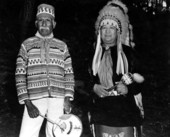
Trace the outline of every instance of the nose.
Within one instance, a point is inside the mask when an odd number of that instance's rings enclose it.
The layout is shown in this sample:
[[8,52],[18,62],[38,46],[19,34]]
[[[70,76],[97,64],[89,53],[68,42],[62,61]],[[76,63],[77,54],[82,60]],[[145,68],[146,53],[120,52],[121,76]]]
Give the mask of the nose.
[[42,26],[46,26],[46,21],[44,20],[43,19]]
[[106,33],[110,33],[110,29],[108,27],[106,30]]

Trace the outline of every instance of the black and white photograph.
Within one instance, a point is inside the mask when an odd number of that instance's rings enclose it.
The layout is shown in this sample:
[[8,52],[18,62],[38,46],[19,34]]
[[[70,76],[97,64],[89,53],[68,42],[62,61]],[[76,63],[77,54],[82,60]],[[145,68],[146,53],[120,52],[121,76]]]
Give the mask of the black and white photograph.
[[170,30],[170,0],[1,0],[0,3],[0,137],[170,137]]

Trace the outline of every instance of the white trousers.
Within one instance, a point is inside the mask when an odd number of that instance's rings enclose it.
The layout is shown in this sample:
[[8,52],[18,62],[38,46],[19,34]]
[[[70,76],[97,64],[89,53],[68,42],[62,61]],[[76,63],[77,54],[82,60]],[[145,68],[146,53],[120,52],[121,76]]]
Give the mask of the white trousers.
[[[43,99],[33,100],[32,102],[39,110],[40,113],[45,116],[46,115],[48,119],[53,120],[51,121],[55,121],[62,115],[63,115],[64,98],[41,98]],[[24,112],[22,120],[21,128],[19,137],[38,137],[42,124],[44,120],[44,118],[40,116],[39,116],[36,118],[30,118],[28,114],[26,106],[25,107]],[[46,137],[53,137],[52,128],[53,128],[53,124],[47,121],[46,126]]]

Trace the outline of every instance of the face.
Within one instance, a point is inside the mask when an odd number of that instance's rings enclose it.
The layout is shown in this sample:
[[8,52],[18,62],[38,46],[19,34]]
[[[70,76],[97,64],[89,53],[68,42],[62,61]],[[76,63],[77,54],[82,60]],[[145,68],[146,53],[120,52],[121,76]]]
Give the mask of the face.
[[116,27],[112,26],[108,24],[104,25],[103,25],[100,30],[101,36],[102,42],[103,40],[104,45],[108,45],[106,44],[111,45],[115,45],[116,44],[117,36],[117,31]]
[[37,24],[38,29],[39,33],[43,36],[49,36],[52,32],[55,26],[55,21],[49,17],[39,17],[36,22]]

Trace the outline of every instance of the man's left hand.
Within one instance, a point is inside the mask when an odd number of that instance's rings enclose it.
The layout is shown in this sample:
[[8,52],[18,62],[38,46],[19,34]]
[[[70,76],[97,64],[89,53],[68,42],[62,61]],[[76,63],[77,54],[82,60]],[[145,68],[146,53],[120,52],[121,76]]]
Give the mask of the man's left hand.
[[65,97],[64,106],[64,110],[66,114],[69,114],[71,112],[72,106],[70,99],[70,97]]

